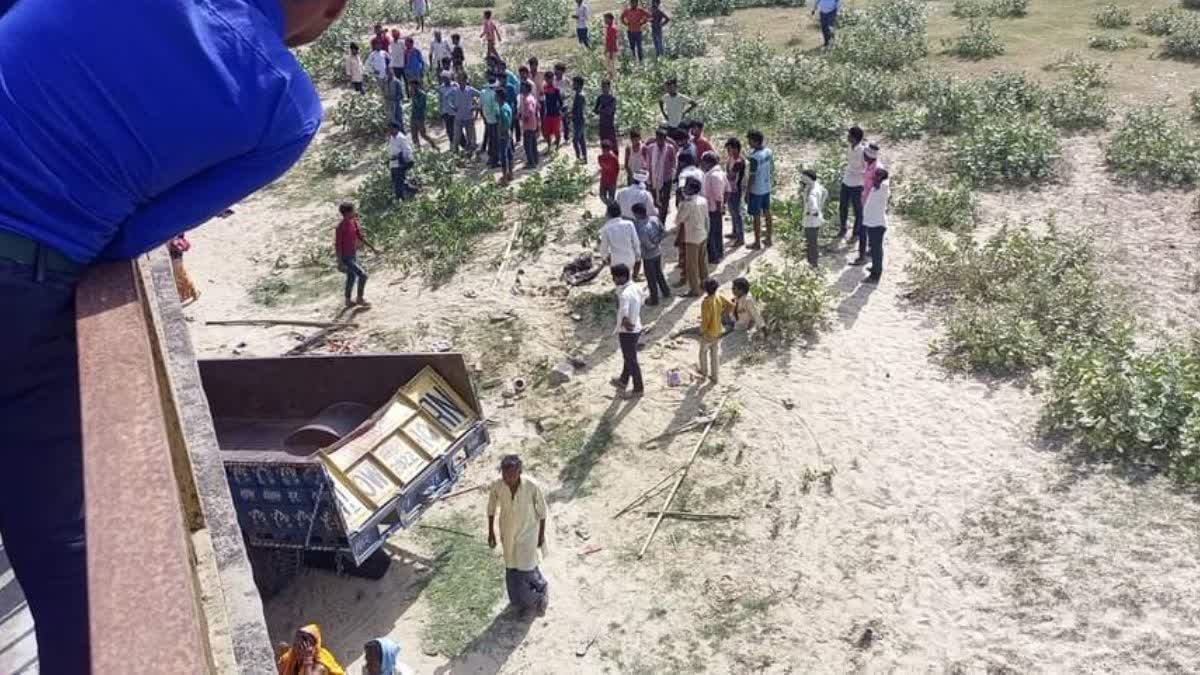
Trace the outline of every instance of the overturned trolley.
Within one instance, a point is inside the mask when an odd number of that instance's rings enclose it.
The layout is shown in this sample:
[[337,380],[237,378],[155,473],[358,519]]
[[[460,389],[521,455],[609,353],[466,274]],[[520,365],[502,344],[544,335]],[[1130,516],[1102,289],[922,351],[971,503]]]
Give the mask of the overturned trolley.
[[390,558],[381,547],[392,532],[412,525],[432,503],[452,489],[470,460],[481,452],[488,441],[482,413],[461,354],[397,354],[206,360],[198,362],[201,378],[207,396],[233,500],[261,594],[269,596],[279,592],[302,563],[335,568],[353,575],[377,578],[386,571]]

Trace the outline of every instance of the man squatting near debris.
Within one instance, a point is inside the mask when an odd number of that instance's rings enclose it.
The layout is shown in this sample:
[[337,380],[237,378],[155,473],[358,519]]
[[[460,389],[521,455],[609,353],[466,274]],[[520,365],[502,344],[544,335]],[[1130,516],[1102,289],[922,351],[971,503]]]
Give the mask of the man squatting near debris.
[[528,617],[535,611],[543,613],[548,605],[548,583],[538,568],[539,550],[544,548],[547,507],[544,491],[535,480],[522,476],[523,464],[519,456],[511,454],[503,457],[500,464],[501,478],[493,482],[489,490],[487,509],[488,547],[495,548],[497,541],[494,523],[499,509],[500,540],[506,569],[506,588],[510,603],[520,609],[523,617]]

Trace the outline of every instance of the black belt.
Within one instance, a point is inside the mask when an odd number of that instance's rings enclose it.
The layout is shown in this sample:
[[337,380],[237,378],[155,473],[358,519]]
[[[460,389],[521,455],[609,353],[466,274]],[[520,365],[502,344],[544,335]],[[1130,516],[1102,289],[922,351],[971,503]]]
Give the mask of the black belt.
[[74,274],[83,270],[85,266],[68,258],[56,250],[50,247],[18,234],[0,229],[0,258],[6,259],[32,267],[64,274]]

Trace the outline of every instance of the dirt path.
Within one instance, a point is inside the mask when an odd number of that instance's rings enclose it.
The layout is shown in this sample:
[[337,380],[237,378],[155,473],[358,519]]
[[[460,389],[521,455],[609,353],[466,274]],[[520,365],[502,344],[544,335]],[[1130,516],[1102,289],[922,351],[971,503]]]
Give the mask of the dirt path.
[[[552,554],[544,564],[554,598],[548,616],[530,625],[499,615],[454,662],[420,653],[423,621],[435,610],[422,597],[430,563],[420,541],[402,535],[394,542],[401,560],[379,583],[307,573],[266,607],[273,636],[287,636],[297,623],[319,620],[336,654],[355,662],[366,639],[389,633],[404,646],[404,659],[423,673],[983,671],[1196,671],[1200,666],[1199,504],[1163,479],[1074,462],[1036,441],[1037,391],[949,376],[926,358],[936,322],[900,297],[903,266],[910,256],[901,218],[889,233],[888,270],[878,289],[858,284],[861,273],[836,254],[825,259],[830,280],[840,296],[832,328],[810,347],[761,356],[736,336],[726,343],[721,387],[665,387],[667,369],[689,372],[695,343],[670,334],[695,324],[699,306],[681,301],[648,312],[643,362],[649,393],[637,404],[614,400],[606,380],[620,368],[609,321],[571,321],[566,301],[551,292],[559,264],[579,249],[569,213],[562,238],[497,281],[494,266],[508,233],[488,237],[472,264],[436,291],[368,259],[373,307],[354,336],[363,349],[422,349],[443,340],[489,367],[481,375],[494,443],[463,486],[490,479],[498,454],[520,450],[552,495]],[[252,198],[197,232],[188,263],[205,297],[188,311],[202,355],[278,354],[296,342],[292,330],[204,327],[204,319],[275,316],[330,317],[340,305],[340,277],[307,280],[280,306],[266,309],[251,302],[246,290],[284,258],[286,277],[315,239],[327,238],[335,219],[331,201],[300,200],[288,184]],[[1009,218],[1038,218],[1055,206],[1063,227],[1094,230],[1113,274],[1159,326],[1190,326],[1199,313],[1187,266],[1158,264],[1195,244],[1174,192],[1147,194],[1107,178],[1098,144],[1089,139],[1075,145],[1075,169],[1063,185],[1036,192],[982,194],[986,230]],[[651,523],[638,513],[613,521],[614,512],[687,459],[695,434],[644,446],[642,442],[693,418],[729,392],[740,418],[709,440],[675,508],[741,515],[740,521],[665,524],[644,560],[635,555]],[[510,401],[500,396],[505,381],[575,351],[589,364],[571,383]],[[725,283],[759,260],[779,260],[739,250],[717,272]],[[464,498],[431,514],[462,512],[482,527],[483,499]],[[929,151],[922,143],[891,149],[898,172]],[[549,417],[560,430],[539,435],[532,421]],[[501,326],[515,326],[520,339],[503,342]],[[492,323],[492,316],[510,309],[515,323]],[[586,293],[610,288],[601,276]],[[583,207],[599,212],[594,195]],[[575,651],[595,639],[584,657]]]

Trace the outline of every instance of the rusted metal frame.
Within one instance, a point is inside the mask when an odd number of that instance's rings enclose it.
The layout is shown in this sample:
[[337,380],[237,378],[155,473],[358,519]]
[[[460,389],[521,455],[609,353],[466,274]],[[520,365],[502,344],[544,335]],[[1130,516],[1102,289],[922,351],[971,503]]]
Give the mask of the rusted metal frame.
[[172,463],[148,320],[132,262],[98,265],[88,270],[77,289],[77,316],[83,456],[88,553],[89,609],[93,672],[164,672],[198,674],[213,672],[192,563],[192,553],[177,481]]

